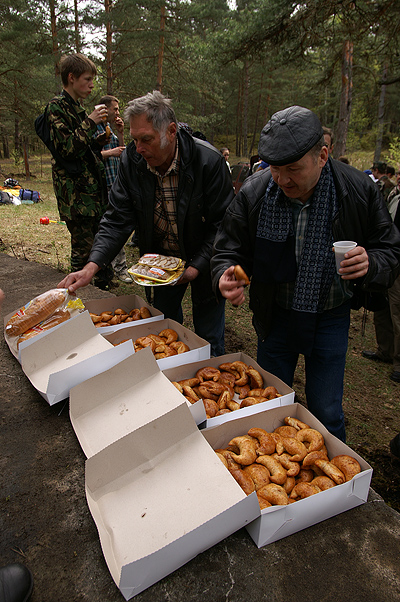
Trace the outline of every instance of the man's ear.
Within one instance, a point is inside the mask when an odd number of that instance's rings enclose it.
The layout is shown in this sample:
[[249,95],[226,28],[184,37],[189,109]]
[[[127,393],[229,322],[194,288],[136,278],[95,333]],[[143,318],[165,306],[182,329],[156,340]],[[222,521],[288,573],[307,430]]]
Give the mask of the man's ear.
[[171,139],[175,136],[177,131],[177,127],[176,123],[172,122],[171,122],[167,128],[167,133],[171,138]]
[[328,148],[325,146],[323,146],[320,152],[320,154],[318,160],[318,167],[323,168],[325,165],[328,159],[329,153]]
[[69,84],[73,84],[75,80],[75,77],[73,73],[71,71],[68,75],[68,82]]

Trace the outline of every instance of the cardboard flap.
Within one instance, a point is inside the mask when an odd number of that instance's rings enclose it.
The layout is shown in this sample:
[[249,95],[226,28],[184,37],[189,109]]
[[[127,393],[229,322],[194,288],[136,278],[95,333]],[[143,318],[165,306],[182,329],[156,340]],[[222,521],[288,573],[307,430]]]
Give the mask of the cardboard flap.
[[[197,529],[230,508],[241,502],[251,504],[252,512],[246,514],[246,522],[259,515],[260,511],[247,497],[197,429],[187,405],[183,404],[113,443],[86,461],[86,491],[88,504],[98,528],[103,551],[112,576],[118,585],[122,567],[154,554]],[[133,571],[130,576],[133,582],[142,582],[142,577]],[[235,524],[226,524],[222,527],[230,532],[240,528]],[[193,537],[194,555],[200,551],[198,541]]]
[[[132,355],[120,363],[73,388],[70,392],[70,418],[76,434],[85,454],[89,457],[99,452],[103,448],[161,415],[182,404],[186,404],[185,399],[161,372],[151,350],[148,348]],[[127,343],[122,343],[116,349]]]

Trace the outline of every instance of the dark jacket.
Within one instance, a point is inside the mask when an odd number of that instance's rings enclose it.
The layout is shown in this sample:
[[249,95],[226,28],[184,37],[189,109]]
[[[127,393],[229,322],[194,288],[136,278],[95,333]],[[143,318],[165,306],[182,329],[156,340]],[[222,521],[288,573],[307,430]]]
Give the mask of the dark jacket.
[[[369,260],[369,268],[366,276],[356,281],[354,294],[355,302],[354,307],[361,306],[359,291],[383,292],[391,286],[400,271],[400,233],[393,224],[382,197],[374,182],[365,174],[341,162],[330,159],[339,209],[333,220],[332,226],[333,240],[354,240],[368,252]],[[270,170],[267,169],[256,173],[247,179],[227,211],[214,243],[214,255],[211,262],[212,276],[214,290],[218,293],[218,282],[224,271],[231,265],[240,264],[250,277],[253,271],[254,250],[258,220],[267,185],[271,176]],[[267,284],[252,279],[250,287],[250,307],[254,314],[254,323],[259,336],[264,337],[268,334],[274,304],[275,292],[275,283]]]
[[[190,265],[196,268],[202,273],[209,272],[213,244],[215,236],[226,209],[234,196],[231,178],[225,160],[219,152],[208,143],[194,138],[184,130],[177,133],[181,158],[177,202],[177,221],[180,256]],[[101,221],[98,234],[95,239],[89,260],[103,266],[108,264],[125,243],[134,229],[138,236],[140,253],[159,252],[153,239],[153,210],[155,195],[156,177],[148,170],[146,160],[137,152],[134,143],[130,143],[126,150],[122,155],[118,175],[110,191],[109,205]]]

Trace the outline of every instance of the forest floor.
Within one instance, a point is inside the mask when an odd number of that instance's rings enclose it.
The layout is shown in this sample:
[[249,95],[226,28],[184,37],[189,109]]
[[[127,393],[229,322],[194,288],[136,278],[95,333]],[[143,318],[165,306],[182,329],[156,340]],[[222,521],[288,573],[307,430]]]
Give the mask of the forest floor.
[[[400,463],[390,455],[389,442],[400,430],[400,386],[389,379],[391,367],[386,364],[372,362],[362,357],[362,349],[375,349],[375,338],[372,313],[367,313],[365,329],[363,333],[363,311],[352,312],[344,387],[343,403],[345,414],[348,445],[368,462],[373,467],[372,488],[394,509],[400,512]],[[0,206],[1,218],[0,247],[2,252],[20,259],[42,263],[68,273],[69,237],[66,227],[61,224],[40,225],[40,217],[47,216],[54,221],[59,219],[51,182],[48,158],[40,157],[31,162],[31,171],[38,175],[29,180],[24,179],[21,167],[17,168],[9,162],[0,160],[1,181],[8,177],[16,177],[22,187],[39,190],[42,201],[34,205]],[[251,322],[251,313],[246,304],[239,309],[226,305],[226,353],[242,351],[254,359],[256,355],[256,338]],[[297,368],[293,387],[296,394],[296,401],[306,405],[304,390],[304,363],[301,357]],[[114,278],[112,291],[115,295],[136,294],[144,298],[143,288],[133,284],[125,284]],[[185,326],[193,329],[189,299],[185,297]],[[138,250],[126,245],[128,266],[132,265],[138,257]]]

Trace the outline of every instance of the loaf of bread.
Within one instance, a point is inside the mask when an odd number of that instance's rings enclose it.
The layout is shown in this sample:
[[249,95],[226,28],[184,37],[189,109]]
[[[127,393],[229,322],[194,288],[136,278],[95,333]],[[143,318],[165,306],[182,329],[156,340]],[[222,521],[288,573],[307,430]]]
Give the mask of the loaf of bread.
[[64,302],[66,298],[66,289],[52,289],[32,299],[29,304],[19,309],[10,319],[7,323],[5,329],[6,336],[19,336],[31,328],[50,317]]

